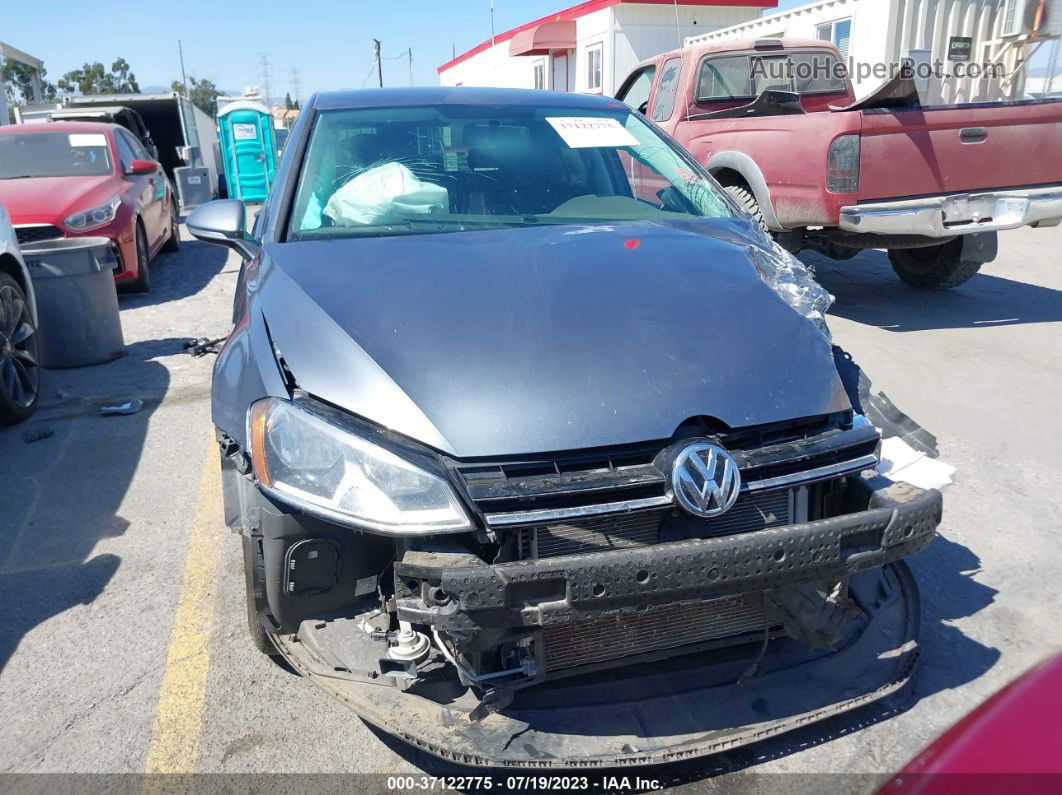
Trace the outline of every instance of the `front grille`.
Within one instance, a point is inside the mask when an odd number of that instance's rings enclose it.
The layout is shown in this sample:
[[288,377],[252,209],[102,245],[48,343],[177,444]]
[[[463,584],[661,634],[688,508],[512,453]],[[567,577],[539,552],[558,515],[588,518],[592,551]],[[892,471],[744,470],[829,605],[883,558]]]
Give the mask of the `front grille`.
[[41,225],[39,226],[27,226],[15,227],[16,239],[20,246],[34,243],[62,238],[64,236],[62,230],[54,226],[48,225]]
[[657,543],[660,524],[663,516],[662,511],[644,511],[616,516],[609,516],[577,523],[556,524],[539,527],[522,528],[519,532],[520,559],[536,559],[645,546]]
[[[519,528],[517,540],[519,559],[528,560],[646,546],[658,543],[667,511],[654,510],[611,515],[580,521]],[[709,537],[756,531],[802,521],[795,504],[798,490],[784,489],[770,492],[743,495],[727,513],[714,519],[697,520],[695,537]]]
[[758,594],[687,605],[655,607],[639,613],[613,615],[585,622],[548,626],[542,631],[547,671],[553,671],[612,661],[649,652],[659,652],[763,630],[765,623],[762,600]]

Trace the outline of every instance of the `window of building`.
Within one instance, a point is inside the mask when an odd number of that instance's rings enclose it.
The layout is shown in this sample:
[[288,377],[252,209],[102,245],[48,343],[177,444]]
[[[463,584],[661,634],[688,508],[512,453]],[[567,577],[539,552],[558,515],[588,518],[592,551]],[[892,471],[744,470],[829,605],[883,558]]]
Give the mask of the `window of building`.
[[534,80],[534,89],[539,90],[543,90],[546,88],[545,75],[545,60],[540,60],[534,64],[533,68]]
[[852,19],[848,18],[821,24],[816,27],[816,37],[820,40],[832,42],[838,49],[843,60],[847,61],[849,55]]
[[598,44],[587,48],[586,52],[587,72],[587,87],[590,92],[601,92],[603,83],[602,74],[602,45]]

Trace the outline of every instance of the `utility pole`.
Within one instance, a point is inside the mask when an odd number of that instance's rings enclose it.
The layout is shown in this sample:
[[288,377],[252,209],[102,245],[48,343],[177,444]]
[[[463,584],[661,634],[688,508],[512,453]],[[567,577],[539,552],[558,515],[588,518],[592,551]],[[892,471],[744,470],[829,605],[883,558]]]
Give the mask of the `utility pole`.
[[381,57],[381,42],[377,39],[373,39],[376,64],[377,68],[379,87],[383,88],[382,62]]
[[181,40],[178,39],[179,52],[180,66],[181,66],[182,82],[184,86],[185,94],[185,98],[190,98],[188,83],[185,71],[185,66],[183,56],[183,48]]
[[412,50],[410,47],[408,51],[409,63],[409,79],[411,88],[414,84],[413,69],[413,55]]
[[289,71],[292,85],[294,90],[296,104],[300,103],[300,88],[301,86],[299,70],[292,66]]
[[491,39],[492,46],[496,45],[495,44],[495,34],[494,11],[494,4],[493,0],[490,0],[490,9],[491,31],[492,32]]
[[272,68],[269,53],[258,53],[259,59],[259,68],[262,80],[262,88],[267,108],[272,109],[271,96],[271,86]]

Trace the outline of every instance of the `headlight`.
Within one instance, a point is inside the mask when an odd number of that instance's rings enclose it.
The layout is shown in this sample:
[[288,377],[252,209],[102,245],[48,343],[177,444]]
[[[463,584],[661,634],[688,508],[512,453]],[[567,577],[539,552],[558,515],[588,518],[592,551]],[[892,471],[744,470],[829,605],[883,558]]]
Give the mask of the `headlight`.
[[255,474],[262,488],[299,508],[343,523],[391,534],[416,534],[470,531],[473,526],[450,484],[438,474],[425,470],[314,412],[289,401],[268,398],[252,404],[249,414],[251,454]]
[[755,246],[750,246],[747,251],[762,281],[769,286],[794,309],[813,323],[828,337],[829,333],[825,316],[835,298],[815,280],[803,263],[775,242],[771,240],[771,249],[767,251]]
[[116,195],[103,204],[88,210],[70,216],[64,221],[64,225],[70,230],[79,232],[98,227],[113,221],[121,204],[120,196]]

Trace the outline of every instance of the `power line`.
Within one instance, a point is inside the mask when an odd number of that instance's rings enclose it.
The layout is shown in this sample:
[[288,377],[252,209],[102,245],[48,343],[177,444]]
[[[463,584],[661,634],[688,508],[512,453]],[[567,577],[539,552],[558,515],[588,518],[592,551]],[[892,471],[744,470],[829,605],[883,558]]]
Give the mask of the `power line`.
[[269,53],[258,53],[259,61],[259,68],[266,105],[268,108],[272,108],[271,93],[272,67]]
[[290,67],[289,72],[291,81],[295,96],[294,99],[296,103],[300,102],[300,88],[301,86],[299,70],[294,67]]

